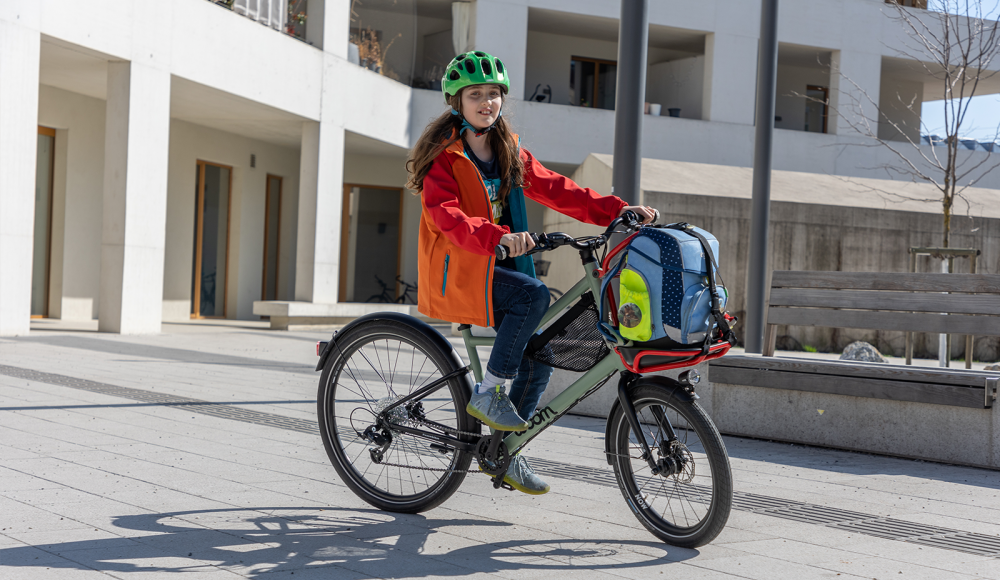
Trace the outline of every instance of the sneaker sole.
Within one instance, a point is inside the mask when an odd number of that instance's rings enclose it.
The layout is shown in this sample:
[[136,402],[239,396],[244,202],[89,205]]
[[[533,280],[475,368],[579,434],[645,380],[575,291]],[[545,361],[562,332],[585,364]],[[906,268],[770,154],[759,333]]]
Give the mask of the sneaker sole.
[[530,495],[542,495],[547,493],[551,490],[551,486],[547,486],[544,490],[532,490],[521,485],[512,480],[509,476],[504,476],[504,482],[510,485],[515,489],[523,493]]
[[[529,495],[542,495],[547,493],[551,490],[551,486],[547,486],[543,491],[536,490],[532,490],[523,486],[512,480],[509,476],[505,475],[504,482],[508,484],[516,490]],[[481,467],[479,469],[482,473],[483,471]]]
[[484,424],[498,431],[523,431],[528,429],[530,425],[527,422],[516,425],[501,425],[489,419],[475,408],[470,405],[465,408],[467,413]]

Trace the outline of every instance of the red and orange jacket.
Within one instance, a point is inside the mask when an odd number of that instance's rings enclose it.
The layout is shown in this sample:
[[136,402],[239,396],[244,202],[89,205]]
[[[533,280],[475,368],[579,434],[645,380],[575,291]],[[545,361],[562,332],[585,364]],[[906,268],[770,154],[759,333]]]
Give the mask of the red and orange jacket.
[[[421,219],[419,232],[418,293],[418,311],[429,317],[458,323],[493,326],[492,279],[495,258],[494,249],[509,228],[495,224],[486,187],[473,161],[465,154],[462,140],[458,140],[436,157],[423,182]],[[519,153],[525,168],[524,181],[527,187],[511,190],[507,207],[520,208],[523,217],[523,195],[574,219],[597,225],[607,226],[627,204],[618,197],[602,195],[589,188],[581,188],[571,180],[544,168],[526,149],[520,148]],[[517,228],[519,221],[516,208],[512,217]]]

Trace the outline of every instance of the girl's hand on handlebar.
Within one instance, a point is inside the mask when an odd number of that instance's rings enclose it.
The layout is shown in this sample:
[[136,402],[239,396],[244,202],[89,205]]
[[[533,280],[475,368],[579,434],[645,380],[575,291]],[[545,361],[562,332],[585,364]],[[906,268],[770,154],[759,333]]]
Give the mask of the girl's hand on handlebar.
[[631,211],[639,216],[644,224],[652,223],[658,216],[657,210],[647,206],[625,206],[619,213],[619,217],[627,211]]
[[535,243],[528,232],[518,232],[503,235],[499,243],[508,248],[507,256],[514,257],[521,256],[535,247]]

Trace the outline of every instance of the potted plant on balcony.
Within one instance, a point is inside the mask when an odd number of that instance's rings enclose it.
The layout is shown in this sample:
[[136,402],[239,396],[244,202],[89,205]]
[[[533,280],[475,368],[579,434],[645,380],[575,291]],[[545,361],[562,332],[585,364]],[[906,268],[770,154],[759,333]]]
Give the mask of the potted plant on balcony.
[[308,16],[306,12],[306,0],[288,0],[288,14],[285,26],[287,34],[301,39],[305,39],[305,27]]

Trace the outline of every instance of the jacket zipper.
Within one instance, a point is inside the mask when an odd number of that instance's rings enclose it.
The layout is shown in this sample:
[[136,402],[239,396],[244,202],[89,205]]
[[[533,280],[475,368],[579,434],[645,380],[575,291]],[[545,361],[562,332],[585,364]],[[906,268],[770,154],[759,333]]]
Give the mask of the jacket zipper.
[[450,257],[450,254],[446,254],[444,264],[444,273],[442,285],[442,296],[445,296],[447,280]]
[[[464,143],[462,154],[473,166],[476,170],[488,207],[488,213],[491,223],[496,223],[493,214],[492,200],[491,200],[482,175],[475,163],[468,156],[464,150]],[[490,313],[491,304],[489,299],[490,293],[491,276],[493,269],[494,256],[490,256],[487,263],[486,282],[486,305],[486,325],[488,325],[491,318]]]

